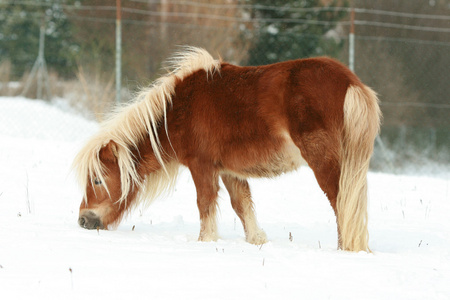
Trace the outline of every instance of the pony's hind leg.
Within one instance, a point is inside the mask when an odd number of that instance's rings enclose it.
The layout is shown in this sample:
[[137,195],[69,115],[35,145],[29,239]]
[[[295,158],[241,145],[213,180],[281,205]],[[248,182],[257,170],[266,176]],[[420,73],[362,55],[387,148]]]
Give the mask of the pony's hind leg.
[[[303,135],[302,139],[297,143],[301,151],[303,156],[312,170],[320,187],[327,197],[335,214],[337,223],[338,223],[339,214],[337,208],[337,200],[339,189],[340,170],[339,153],[339,148],[340,146],[337,135],[331,136],[319,130],[317,132],[307,135]],[[338,224],[337,228],[338,238],[338,248],[341,248],[340,229]]]
[[229,193],[232,206],[241,221],[243,225],[246,236],[246,241],[252,244],[260,245],[267,242],[266,234],[263,230],[259,228],[254,211],[249,185],[247,181],[230,175],[221,175],[223,182]]
[[199,241],[215,241],[218,239],[218,235],[216,219],[217,204],[218,190],[219,190],[218,175],[216,171],[201,164],[189,165],[189,167],[197,192],[197,203],[200,215],[200,221],[201,225],[199,237]]

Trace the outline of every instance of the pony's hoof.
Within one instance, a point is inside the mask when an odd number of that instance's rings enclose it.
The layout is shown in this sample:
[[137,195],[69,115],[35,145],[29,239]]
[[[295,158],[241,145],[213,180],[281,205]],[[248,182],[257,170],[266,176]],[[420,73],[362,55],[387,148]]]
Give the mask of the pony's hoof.
[[210,242],[217,241],[218,239],[218,235],[216,234],[200,234],[198,240],[198,241],[203,242]]
[[267,237],[264,231],[262,230],[257,230],[259,231],[247,235],[246,240],[247,242],[256,245],[260,245],[264,244],[268,242]]

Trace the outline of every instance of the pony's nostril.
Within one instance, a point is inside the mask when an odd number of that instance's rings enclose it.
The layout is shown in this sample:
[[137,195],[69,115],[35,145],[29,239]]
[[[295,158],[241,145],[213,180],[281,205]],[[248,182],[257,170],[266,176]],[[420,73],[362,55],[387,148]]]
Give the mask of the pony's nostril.
[[85,227],[84,226],[86,222],[86,221],[85,217],[80,217],[78,221],[78,222],[81,227]]
[[91,211],[87,211],[82,213],[78,220],[78,224],[83,228],[88,229],[104,229],[104,227],[100,217]]

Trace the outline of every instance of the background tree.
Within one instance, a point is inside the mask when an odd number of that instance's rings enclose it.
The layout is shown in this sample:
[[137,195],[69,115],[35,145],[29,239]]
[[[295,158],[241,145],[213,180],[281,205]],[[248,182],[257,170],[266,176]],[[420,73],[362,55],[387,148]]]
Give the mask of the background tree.
[[258,65],[318,55],[327,55],[336,56],[339,51],[342,47],[342,42],[332,38],[327,38],[326,34],[335,29],[338,23],[347,13],[343,10],[334,11],[332,10],[319,10],[310,8],[337,6],[337,1],[303,0],[292,0],[288,1],[284,0],[251,0],[250,3],[254,5],[251,13],[257,24],[257,36],[254,43],[249,52],[249,57],[248,64],[253,65]]
[[48,68],[55,71],[60,75],[65,76],[71,76],[76,66],[75,58],[78,52],[79,46],[75,41],[72,34],[72,26],[65,14],[63,8],[63,2],[67,3],[70,1],[62,1],[54,0],[50,1],[38,0],[27,4],[8,2],[0,4],[0,28],[2,28],[0,39],[0,60],[7,60],[11,61],[12,67],[11,74],[13,79],[17,79],[21,77],[25,70],[30,70],[38,55],[39,43],[39,34],[41,25],[45,25],[45,58]]

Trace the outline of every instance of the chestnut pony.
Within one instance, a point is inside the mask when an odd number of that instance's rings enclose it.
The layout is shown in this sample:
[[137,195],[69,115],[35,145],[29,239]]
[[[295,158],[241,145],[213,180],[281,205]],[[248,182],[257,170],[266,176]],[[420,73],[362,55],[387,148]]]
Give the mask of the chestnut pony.
[[214,59],[204,49],[188,47],[171,59],[172,71],[160,78],[151,86],[142,90],[130,104],[119,108],[81,150],[74,161],[80,183],[85,192],[80,208],[79,225],[88,229],[105,229],[118,225],[125,213],[138,204],[148,204],[162,193],[173,188],[180,165],[186,166],[190,171],[196,188],[201,227],[199,241],[215,241],[218,237],[216,221],[217,201],[220,176],[229,193],[233,208],[243,224],[247,242],[259,245],[268,241],[264,232],[258,227],[247,177],[272,177],[297,169],[304,160],[313,171],[320,186],[328,198],[337,218],[339,248],[352,251],[369,251],[367,223],[367,172],[375,138],[379,130],[381,115],[376,94],[366,86],[348,69],[337,61],[325,57],[302,59],[255,67],[240,67]]

